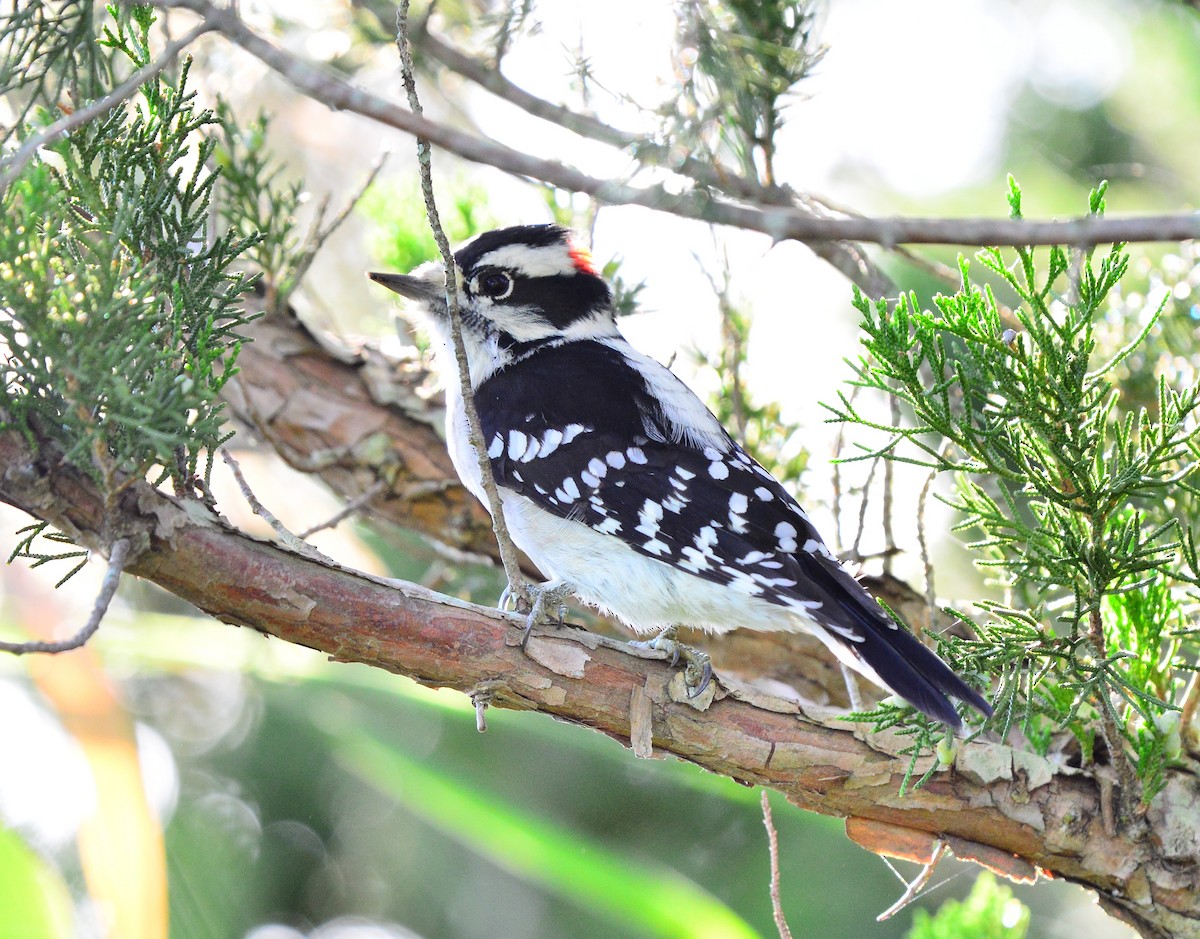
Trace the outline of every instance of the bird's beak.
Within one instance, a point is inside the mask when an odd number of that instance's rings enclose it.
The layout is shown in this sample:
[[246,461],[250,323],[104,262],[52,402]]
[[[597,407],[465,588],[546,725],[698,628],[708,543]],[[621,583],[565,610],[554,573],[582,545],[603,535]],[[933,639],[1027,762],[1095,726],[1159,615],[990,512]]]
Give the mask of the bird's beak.
[[444,295],[444,288],[423,277],[389,273],[369,272],[368,277],[372,280],[405,297],[430,304],[436,306],[445,302]]

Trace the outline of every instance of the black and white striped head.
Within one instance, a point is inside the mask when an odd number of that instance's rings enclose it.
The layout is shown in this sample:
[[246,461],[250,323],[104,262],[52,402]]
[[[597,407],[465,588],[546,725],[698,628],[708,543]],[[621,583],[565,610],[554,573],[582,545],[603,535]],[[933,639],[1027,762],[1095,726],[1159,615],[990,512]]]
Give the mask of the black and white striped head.
[[[454,253],[459,273],[458,285],[465,340],[483,347],[492,347],[502,359],[519,352],[521,348],[559,338],[574,339],[617,335],[610,288],[595,268],[587,250],[574,242],[570,231],[557,225],[544,224],[511,227],[483,233]],[[439,262],[429,262],[407,275],[370,273],[371,279],[417,302],[429,325],[441,333],[448,322],[445,300],[444,266]]]

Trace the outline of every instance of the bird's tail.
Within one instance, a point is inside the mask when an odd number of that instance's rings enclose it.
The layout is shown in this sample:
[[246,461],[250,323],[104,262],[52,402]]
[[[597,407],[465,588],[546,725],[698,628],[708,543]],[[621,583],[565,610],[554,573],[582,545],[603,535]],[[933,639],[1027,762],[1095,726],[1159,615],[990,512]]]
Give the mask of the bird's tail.
[[[833,650],[848,664],[889,689],[926,714],[955,728],[961,726],[961,720],[950,698],[962,700],[989,717],[994,711],[983,696],[968,685],[914,635],[893,621],[864,588],[840,567],[822,563],[814,557],[813,562],[822,568],[822,577],[834,598],[835,611],[827,607],[822,611],[828,616],[834,616],[843,628],[827,632],[839,647]],[[830,577],[837,582],[836,587],[829,583]],[[809,576],[821,576],[814,569]]]

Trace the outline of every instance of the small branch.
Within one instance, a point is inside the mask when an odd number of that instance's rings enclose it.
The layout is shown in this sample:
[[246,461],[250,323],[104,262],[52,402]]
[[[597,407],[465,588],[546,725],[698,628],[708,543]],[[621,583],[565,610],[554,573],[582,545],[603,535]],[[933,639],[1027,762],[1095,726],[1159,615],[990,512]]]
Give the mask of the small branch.
[[101,624],[119,584],[121,575],[131,555],[132,543],[129,538],[119,538],[112,544],[107,570],[90,616],[84,627],[69,639],[55,642],[38,641],[22,642],[0,642],[0,650],[17,655],[33,653],[56,654],[80,648],[95,634]]
[[216,7],[207,0],[152,0],[155,7],[189,9],[209,19],[212,27],[285,78],[304,94],[332,108],[352,112],[426,140],[472,162],[492,166],[513,175],[535,179],[569,191],[585,193],[604,203],[640,205],[685,217],[766,233],[777,240],[790,239],[805,242],[853,241],[875,243],[889,248],[902,244],[944,244],[976,246],[1089,245],[1119,242],[1175,242],[1200,238],[1200,214],[1192,212],[1126,218],[1090,215],[1063,221],[889,217],[885,218],[819,218],[791,206],[744,206],[714,198],[707,192],[670,193],[663,185],[639,187],[618,180],[595,178],[561,162],[543,159],[423,118],[292,55],[245,26],[232,10]]
[[928,496],[939,471],[935,470],[929,473],[918,497],[917,514],[917,534],[919,549],[923,570],[926,600],[929,613],[929,624],[931,628],[936,620],[936,594],[934,569],[932,564],[927,535],[926,520],[926,511]]
[[857,524],[857,529],[854,541],[850,550],[850,554],[853,559],[858,560],[862,558],[860,548],[866,525],[865,521],[869,505],[869,496],[875,473],[882,458],[877,456],[871,463],[867,477],[862,487],[862,498],[860,503]]
[[323,203],[314,220],[312,229],[301,249],[299,258],[291,273],[288,289],[289,293],[297,288],[303,279],[319,251],[326,241],[346,220],[378,176],[390,155],[385,151],[375,162],[363,183],[332,220],[327,225],[323,224],[328,202]]
[[384,480],[377,480],[374,484],[346,505],[331,517],[301,532],[297,537],[303,541],[319,531],[336,527],[340,522],[356,513],[365,507],[377,496],[387,490],[388,486]]
[[[891,576],[893,568],[893,556],[897,549],[893,528],[894,464],[892,460],[886,458],[884,462],[882,525],[885,544],[883,558],[883,573]],[[901,426],[900,400],[894,395],[889,398],[890,420],[894,426]]]
[[0,162],[0,196],[4,193],[38,151],[63,136],[108,112],[135,94],[143,84],[155,78],[173,63],[179,53],[202,35],[215,28],[215,24],[207,18],[182,37],[168,44],[159,57],[133,73],[123,82],[106,95],[63,117],[30,138],[14,153]]
[[1184,748],[1187,752],[1194,755],[1198,752],[1198,746],[1197,731],[1194,725],[1198,707],[1200,707],[1200,672],[1194,673],[1186,691],[1180,715],[1180,724],[1181,736]]
[[781,939],[792,939],[792,935],[783,912],[780,894],[780,874],[778,837],[774,825],[767,792],[764,788],[760,800],[763,822],[767,832],[771,873],[770,886],[770,895],[775,923]]
[[[474,451],[479,467],[482,487],[486,496],[503,567],[508,583],[508,591],[512,596],[525,597],[525,582],[520,570],[519,558],[508,531],[502,502],[495,481],[475,402],[463,336],[457,289],[457,272],[453,255],[441,223],[433,191],[430,140],[418,137],[417,150],[422,189],[428,219],[444,263],[447,306],[450,318],[451,332],[470,443]],[[409,0],[402,0],[397,15],[397,45],[400,55],[403,80],[412,111],[419,117],[422,111],[415,84],[415,72],[407,35]]]
[[906,889],[900,898],[890,907],[876,917],[877,921],[881,922],[890,918],[910,904],[917,897],[927,884],[934,870],[945,855],[947,848],[947,843],[939,840],[933,851],[932,856],[915,878],[906,884]]
[[244,497],[254,513],[264,519],[276,533],[282,543],[290,549],[306,556],[313,556],[318,553],[312,546],[307,544],[292,532],[258,500],[241,471],[237,461],[227,449],[222,448],[220,452],[224,461],[231,471]]

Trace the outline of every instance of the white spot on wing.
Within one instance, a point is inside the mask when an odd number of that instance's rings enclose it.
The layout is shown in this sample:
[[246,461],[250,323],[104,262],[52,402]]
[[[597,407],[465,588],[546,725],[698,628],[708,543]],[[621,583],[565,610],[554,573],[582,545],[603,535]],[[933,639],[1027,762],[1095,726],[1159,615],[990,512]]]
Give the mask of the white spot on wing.
[[531,436],[528,445],[520,458],[520,462],[527,463],[531,461],[539,455],[539,439],[535,436]]
[[743,493],[736,492],[730,495],[729,504],[730,512],[739,514],[747,512],[748,507],[748,497]]
[[638,447],[629,447],[626,451],[629,461],[634,463],[643,465],[647,463],[647,459],[642,449]]
[[721,480],[727,478],[729,474],[729,470],[726,463],[719,461],[715,461],[709,464],[708,471],[710,476],[715,479]]
[[677,514],[687,505],[689,500],[675,495],[669,495],[662,502],[663,508],[673,513]]
[[794,525],[788,522],[781,522],[775,527],[774,534],[778,540],[779,550],[789,553],[796,551],[798,547],[796,539],[797,531]]
[[563,482],[561,486],[555,490],[555,496],[564,503],[571,503],[577,500],[580,495],[577,485],[572,477],[567,477]]
[[774,497],[772,492],[768,489],[760,486],[754,490],[755,494],[761,501],[766,502],[772,501]]
[[556,429],[548,429],[542,437],[540,455],[543,457],[549,456],[559,446],[563,439],[563,433]]
[[588,432],[590,428],[585,428],[583,424],[573,423],[566,426],[563,431],[563,443],[568,443],[581,434]]
[[816,538],[810,538],[804,543],[803,548],[804,551],[811,554],[817,554],[830,560],[836,560],[825,544]]
[[604,534],[615,534],[622,529],[622,525],[620,521],[613,517],[608,517],[594,527],[595,530]]
[[619,451],[612,451],[605,455],[606,462],[613,468],[619,470],[625,467],[626,461],[625,455]]
[[596,458],[592,458],[588,464],[588,470],[590,474],[601,480],[606,475],[608,468],[604,462]]
[[496,434],[493,438],[488,449],[488,456],[493,459],[497,458],[504,452],[504,441],[500,434]]
[[526,435],[522,431],[513,430],[509,432],[508,443],[508,455],[511,460],[518,460],[524,456],[529,441]]

